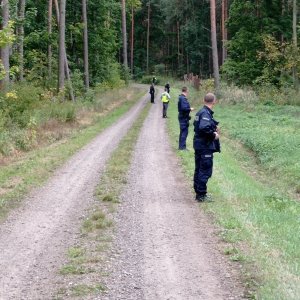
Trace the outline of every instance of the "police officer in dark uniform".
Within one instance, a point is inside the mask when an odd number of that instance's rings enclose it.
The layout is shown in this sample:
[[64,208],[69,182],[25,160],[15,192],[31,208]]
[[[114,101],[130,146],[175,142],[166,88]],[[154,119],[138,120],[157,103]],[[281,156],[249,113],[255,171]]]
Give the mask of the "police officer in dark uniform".
[[165,92],[166,90],[169,95],[170,92],[170,85],[168,81],[165,86]]
[[182,89],[182,93],[179,97],[178,104],[178,118],[180,127],[179,144],[179,150],[187,150],[186,147],[186,140],[188,135],[189,121],[192,118],[189,116],[190,112],[194,110],[195,109],[191,108],[187,98],[188,91],[187,87],[183,87]]
[[155,94],[155,90],[153,82],[150,87],[149,94],[150,92],[151,98],[151,103],[154,103]]
[[196,200],[200,202],[207,200],[210,200],[207,194],[207,185],[208,179],[212,176],[213,164],[213,152],[220,152],[219,134],[218,123],[213,117],[214,111],[213,113],[212,109],[216,102],[216,98],[214,94],[208,92],[204,99],[204,104],[203,108],[198,111],[195,116],[194,125],[194,137],[193,144],[195,152],[195,162],[194,185],[194,189],[196,193]]

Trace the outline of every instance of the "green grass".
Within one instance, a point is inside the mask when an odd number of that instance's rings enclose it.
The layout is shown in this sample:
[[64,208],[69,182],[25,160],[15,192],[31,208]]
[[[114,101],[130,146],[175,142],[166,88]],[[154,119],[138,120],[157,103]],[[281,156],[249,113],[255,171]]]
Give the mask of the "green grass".
[[[230,245],[223,250],[232,260],[242,264],[245,283],[249,284],[249,297],[256,299],[280,299],[293,300],[300,299],[300,239],[299,235],[300,221],[300,202],[294,199],[296,192],[287,193],[286,191],[297,184],[299,159],[294,152],[300,151],[296,146],[299,140],[299,133],[295,132],[293,125],[299,126],[299,122],[296,118],[299,110],[288,106],[273,108],[255,107],[249,112],[246,104],[237,106],[221,105],[215,109],[217,120],[221,121],[222,129],[230,138],[222,138],[222,154],[215,154],[214,165],[214,174],[208,185],[209,191],[213,193],[215,202],[201,204],[201,208],[213,215],[216,221],[222,229],[221,238]],[[174,148],[178,147],[179,126],[178,126],[176,106],[170,104],[168,127]],[[181,159],[182,164],[192,188],[192,178],[194,170],[194,160],[193,151],[188,152],[177,152]],[[246,137],[250,140],[257,141],[254,154],[241,145]],[[193,126],[191,126],[188,141],[188,148],[192,149]],[[254,117],[257,113],[264,111],[264,121]],[[241,129],[239,125],[243,120],[245,124]],[[285,150],[287,143],[292,146]],[[284,135],[292,132],[294,136]],[[276,137],[273,147],[271,142]],[[278,179],[279,168],[281,175]],[[175,98],[177,93],[171,94]],[[263,137],[269,133],[270,137]],[[249,277],[252,281],[246,282]],[[248,144],[248,148],[254,147]],[[265,141],[264,147],[261,145]]]
[[300,107],[296,106],[237,105],[221,105],[216,108],[216,113],[221,121],[222,127],[228,136],[238,140],[254,152],[259,161],[269,172],[279,177],[281,181],[296,192],[300,192]]
[[91,294],[95,294],[104,291],[105,289],[102,285],[98,284],[94,286],[92,286],[84,284],[79,284],[81,285],[76,285],[71,288],[72,294],[72,296],[78,296],[76,297],[89,295]]
[[0,168],[0,221],[4,219],[8,212],[8,211],[17,206],[22,197],[33,187],[43,184],[45,181],[57,167],[61,165],[70,157],[100,133],[119,119],[123,114],[129,110],[144,93],[143,91],[139,94],[135,95],[135,99],[125,102],[121,105],[101,116],[94,125],[74,133],[72,136],[56,144],[30,152],[25,158],[21,160]]

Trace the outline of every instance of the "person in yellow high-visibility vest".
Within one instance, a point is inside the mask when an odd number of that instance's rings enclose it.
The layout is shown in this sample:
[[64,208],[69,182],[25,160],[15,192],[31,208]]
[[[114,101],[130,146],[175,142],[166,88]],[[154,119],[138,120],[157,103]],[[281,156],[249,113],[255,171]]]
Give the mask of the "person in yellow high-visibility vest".
[[161,96],[161,100],[163,104],[163,116],[161,117],[166,118],[167,118],[167,112],[168,106],[170,99],[171,98],[169,94],[166,90],[165,88],[165,92],[163,92]]

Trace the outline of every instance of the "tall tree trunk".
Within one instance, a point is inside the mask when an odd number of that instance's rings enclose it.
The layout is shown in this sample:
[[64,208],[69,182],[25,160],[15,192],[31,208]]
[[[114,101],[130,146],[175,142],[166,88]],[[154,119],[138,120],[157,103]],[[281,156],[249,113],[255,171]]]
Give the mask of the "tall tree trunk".
[[[9,73],[10,69],[9,62],[9,45],[6,45],[0,49],[0,53],[1,59],[5,72],[5,77],[0,81],[0,85],[1,89],[5,88],[6,86],[9,82]],[[1,1],[2,11],[2,15],[1,13],[2,19],[1,27],[0,29],[3,29],[8,26],[9,18],[9,1],[7,0],[3,0]]]
[[211,37],[212,49],[213,63],[214,83],[215,89],[217,94],[219,91],[220,82],[219,77],[219,72],[218,53],[217,45],[216,28],[216,7],[215,0],[210,0],[210,5],[211,25]]
[[177,21],[177,55],[178,71],[180,68],[180,34],[179,21]]
[[224,63],[227,57],[227,52],[226,45],[225,47],[228,37],[226,25],[226,23],[228,16],[228,4],[227,0],[222,0],[222,64]]
[[146,70],[148,75],[149,73],[149,44],[150,28],[150,0],[149,1],[147,4],[148,8],[148,12],[147,27],[147,52],[146,65]]
[[[63,63],[64,67],[63,67],[65,74],[66,77],[68,81],[70,97],[73,102],[75,101],[74,93],[71,79],[69,67],[66,52],[65,44],[64,42],[63,48],[64,52],[60,54],[60,44],[59,47],[59,62],[61,58],[60,55],[61,54],[62,54],[63,59]],[[57,18],[57,22],[60,29],[60,11],[58,3],[58,0],[54,0],[56,13]],[[62,68],[62,66],[59,66],[59,74],[60,72],[60,68]],[[66,0],[62,0],[64,1]]]
[[84,28],[84,79],[86,92],[89,88],[89,67],[88,48],[88,35],[87,16],[87,8],[86,1],[88,0],[82,0],[82,13]]
[[126,5],[125,0],[121,0],[122,2],[122,28],[123,46],[123,62],[125,69],[128,69],[128,65],[127,50],[127,34],[126,17]]
[[25,10],[25,0],[19,0],[18,7],[18,17],[20,24],[17,31],[18,33],[19,43],[18,47],[19,55],[19,71],[20,69],[19,77],[20,81],[23,81],[24,79],[24,30]]
[[[48,0],[48,30],[49,40],[52,34],[52,20],[53,4],[53,0]],[[52,79],[52,44],[50,40],[48,43],[48,77],[51,82]]]
[[[297,49],[297,0],[293,0],[293,40],[294,50],[296,53]],[[299,83],[297,71],[297,66],[294,66],[293,68],[293,72],[294,86],[297,91],[299,90]]]
[[59,64],[58,83],[58,87],[59,91],[60,91],[64,90],[65,86],[65,52],[66,54],[65,45],[65,16],[66,4],[66,0],[60,0],[59,17]]
[[131,65],[130,63],[131,68],[131,72],[133,75],[134,61],[133,55],[134,53],[134,12],[133,3],[131,8],[132,12],[131,27],[131,57],[130,55],[131,61]]

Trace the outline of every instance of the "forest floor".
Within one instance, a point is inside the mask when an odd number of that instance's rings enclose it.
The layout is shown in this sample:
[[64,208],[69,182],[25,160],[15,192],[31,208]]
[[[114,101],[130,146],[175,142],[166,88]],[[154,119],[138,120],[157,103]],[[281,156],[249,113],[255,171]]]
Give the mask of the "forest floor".
[[[221,242],[217,235],[218,229],[214,227],[208,215],[204,214],[197,203],[183,174],[177,157],[171,148],[165,124],[168,120],[161,117],[161,102],[156,98],[156,103],[152,106],[140,132],[129,171],[126,186],[120,197],[120,203],[114,215],[114,227],[111,238],[111,247],[108,251],[108,259],[102,263],[106,264],[105,291],[81,296],[77,299],[152,299],[243,299],[244,289],[239,277],[239,268],[228,260],[219,250]],[[107,129],[75,155],[42,187],[37,189],[28,196],[20,207],[11,213],[0,228],[0,299],[59,299],[73,298],[69,295],[57,296],[57,289],[61,284],[61,275],[58,271],[66,261],[66,251],[79,244],[82,237],[80,233],[82,223],[95,203],[95,191],[110,155],[116,148],[148,101],[148,96],[144,96],[141,101],[112,126]]]

